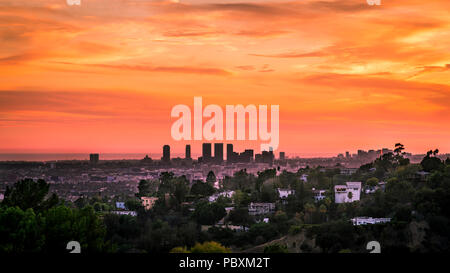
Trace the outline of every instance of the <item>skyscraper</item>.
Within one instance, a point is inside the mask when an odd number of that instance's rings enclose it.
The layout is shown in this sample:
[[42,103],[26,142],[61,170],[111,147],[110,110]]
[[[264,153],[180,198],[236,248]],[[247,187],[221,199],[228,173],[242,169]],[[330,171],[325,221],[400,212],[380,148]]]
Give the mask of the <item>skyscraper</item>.
[[215,143],[214,146],[214,161],[217,163],[222,163],[224,159],[223,152],[223,143]]
[[185,156],[186,159],[191,159],[191,147],[190,145],[186,145]]
[[161,160],[167,163],[170,162],[170,146],[168,145],[164,145],[163,148],[163,158],[162,156]]
[[90,154],[90,163],[93,164],[97,164],[99,160],[99,154]]
[[285,152],[280,152],[279,155],[279,159],[281,160],[285,160]]
[[233,162],[233,144],[227,144],[227,161],[229,162]]
[[212,158],[211,147],[211,143],[203,143],[202,148],[202,158],[203,162],[210,162]]

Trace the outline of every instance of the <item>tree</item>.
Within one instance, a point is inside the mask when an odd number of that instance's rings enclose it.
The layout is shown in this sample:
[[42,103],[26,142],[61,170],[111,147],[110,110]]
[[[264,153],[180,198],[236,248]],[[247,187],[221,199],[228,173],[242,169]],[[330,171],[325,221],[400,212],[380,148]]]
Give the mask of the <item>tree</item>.
[[187,194],[189,190],[188,182],[185,176],[181,176],[174,179],[174,184],[173,195],[175,198],[177,205],[181,204],[184,201]]
[[250,201],[249,197],[247,193],[243,192],[240,190],[236,190],[232,197],[233,200],[236,207],[238,207],[247,206],[250,202]]
[[138,200],[134,199],[128,199],[125,203],[125,205],[126,209],[130,210],[135,211],[141,208],[142,206],[142,202]]
[[288,251],[286,245],[274,244],[273,244],[266,246],[264,249],[264,253],[288,253]]
[[372,177],[366,180],[366,185],[370,187],[374,187],[378,185],[379,181],[379,179],[375,177]]
[[196,180],[193,184],[191,188],[190,193],[193,195],[205,196],[209,196],[213,194],[215,190],[213,186],[209,183],[206,183],[200,180]]
[[4,199],[1,205],[12,207],[16,206],[24,210],[31,208],[37,212],[45,210],[49,208],[53,207],[58,204],[59,200],[56,194],[52,194],[48,199],[45,199],[49,191],[50,185],[41,179],[37,180],[36,182],[32,179],[27,178],[19,181],[14,184],[13,188],[7,187],[4,195]]
[[193,216],[196,219],[197,223],[204,225],[210,225],[214,224],[221,219],[226,215],[226,212],[224,206],[220,204],[216,203],[209,203],[205,201],[201,202],[199,202],[196,206],[194,211]]
[[394,145],[396,146],[395,147],[394,152],[396,156],[402,156],[403,154],[403,150],[405,149],[403,144],[399,143],[398,143]]
[[275,202],[278,198],[279,196],[277,190],[275,189],[273,179],[267,180],[269,181],[264,182],[261,188],[261,201],[264,202]]
[[[443,164],[441,160],[437,157],[436,156],[438,150],[436,149],[435,151],[436,153],[430,150],[427,154],[422,160],[420,164],[425,172],[430,172],[434,170],[438,170]],[[435,156],[430,156],[433,154]]]
[[216,177],[213,171],[209,171],[209,173],[207,175],[206,182],[211,185],[214,186],[214,185],[216,181]]
[[202,244],[198,243],[194,245],[195,246],[191,248],[191,253],[231,253],[231,250],[223,246],[220,243],[212,241],[210,242],[205,242]]
[[87,253],[92,252],[100,252],[105,250],[105,242],[104,238],[106,234],[106,229],[101,219],[96,214],[94,210],[90,205],[82,209],[77,209],[73,210],[64,206],[57,206],[43,213],[42,216],[45,220],[45,226],[42,233],[45,235],[45,252],[52,252],[59,253],[65,249],[67,242],[72,241],[78,241],[81,245],[82,251]]
[[146,180],[140,180],[139,184],[138,185],[138,192],[136,195],[137,197],[141,197],[150,196],[151,194],[151,188],[150,181]]
[[322,220],[326,217],[327,209],[327,207],[323,204],[322,203],[319,207],[319,209],[318,209],[320,214],[322,218]]
[[256,174],[258,174],[258,176],[256,180],[255,187],[258,192],[261,190],[261,187],[264,182],[269,179],[272,178],[276,177],[276,169],[272,168],[274,169],[267,169],[263,171],[260,171]]
[[162,172],[159,179],[160,181],[160,185],[158,190],[158,194],[160,195],[164,195],[165,193],[169,193],[172,191],[173,187],[172,181],[174,177],[174,173],[170,172]]
[[13,253],[36,252],[40,252],[44,246],[45,238],[42,233],[40,223],[32,209],[28,209],[25,211],[17,207],[7,207],[3,208],[0,208],[0,253]]
[[227,218],[227,222],[228,221],[235,225],[241,225],[245,227],[247,227],[251,225],[254,221],[253,217],[249,215],[248,210],[247,208],[236,208],[231,211],[230,212]]
[[316,210],[316,208],[314,204],[308,203],[304,205],[305,213],[305,217],[306,218],[310,220],[308,221],[306,221],[306,219],[305,220],[305,222],[306,222],[312,223],[313,215]]

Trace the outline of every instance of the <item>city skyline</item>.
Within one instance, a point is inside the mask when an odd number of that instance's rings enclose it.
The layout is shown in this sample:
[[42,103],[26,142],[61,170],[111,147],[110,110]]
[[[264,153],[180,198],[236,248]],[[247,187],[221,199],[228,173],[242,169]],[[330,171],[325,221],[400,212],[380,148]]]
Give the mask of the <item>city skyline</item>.
[[[4,20],[0,27],[0,74],[0,153],[141,153],[160,153],[160,143],[168,143],[175,152],[183,153],[185,142],[171,141],[170,128],[174,120],[170,116],[171,107],[179,104],[192,105],[192,97],[202,96],[205,105],[280,105],[280,143],[278,151],[295,154],[311,155],[338,154],[356,147],[367,150],[373,147],[391,147],[398,142],[403,143],[409,152],[417,154],[437,148],[443,153],[450,152],[450,63],[449,1],[439,0],[422,1],[416,0],[384,1],[381,6],[370,6],[363,0],[333,1],[316,1],[244,0],[239,3],[232,1],[202,0],[154,1],[98,0],[82,1],[81,6],[68,6],[64,0],[27,1],[23,0],[0,0],[0,14]],[[259,152],[260,141],[234,141],[235,149],[249,148]],[[199,143],[192,143],[192,150],[198,150]]]

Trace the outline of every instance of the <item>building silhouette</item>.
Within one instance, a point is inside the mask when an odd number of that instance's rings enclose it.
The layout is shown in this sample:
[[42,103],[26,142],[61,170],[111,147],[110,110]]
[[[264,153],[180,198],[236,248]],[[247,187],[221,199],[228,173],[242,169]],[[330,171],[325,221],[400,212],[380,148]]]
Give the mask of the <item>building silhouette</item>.
[[234,154],[233,148],[233,144],[227,144],[227,161],[231,163],[232,161],[233,163],[233,152]]
[[210,162],[212,159],[211,146],[212,148],[211,143],[203,143],[202,148],[202,161],[205,162]]
[[191,159],[191,147],[190,145],[186,145],[185,152],[185,158],[187,159]]
[[285,160],[285,152],[280,152],[279,155],[279,159],[281,160]]
[[214,146],[214,161],[219,164],[223,162],[224,158],[223,153],[223,143],[215,143]]
[[170,146],[168,145],[164,145],[163,148],[163,157],[161,159],[163,162],[168,163],[170,162]]
[[93,164],[97,164],[99,160],[99,154],[90,154],[90,163]]

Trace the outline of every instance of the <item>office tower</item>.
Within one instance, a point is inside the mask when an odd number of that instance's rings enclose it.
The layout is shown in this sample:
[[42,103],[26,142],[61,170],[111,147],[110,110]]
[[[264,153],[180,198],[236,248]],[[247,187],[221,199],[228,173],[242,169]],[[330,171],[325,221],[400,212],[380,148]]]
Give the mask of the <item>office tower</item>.
[[280,152],[279,157],[280,160],[285,160],[285,152]]
[[214,146],[214,161],[219,164],[223,162],[224,158],[223,153],[223,143],[215,143]]
[[239,158],[239,162],[243,162],[247,163],[248,162],[252,162],[253,160],[254,151],[250,149],[246,149],[243,153],[240,154]]
[[229,162],[233,162],[233,144],[227,144],[227,161]]
[[186,159],[191,159],[191,147],[190,145],[186,145],[185,156]]
[[265,164],[266,163],[272,164],[273,162],[274,156],[273,151],[262,151],[262,160]]
[[350,154],[347,150],[346,153],[346,158],[350,158]]
[[93,164],[97,164],[99,160],[99,154],[90,154],[90,163]]
[[202,158],[203,162],[210,162],[212,157],[211,148],[211,143],[203,143],[202,148]]
[[167,163],[170,162],[170,146],[168,145],[164,145],[163,148],[163,158],[162,156],[161,160]]

